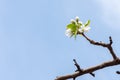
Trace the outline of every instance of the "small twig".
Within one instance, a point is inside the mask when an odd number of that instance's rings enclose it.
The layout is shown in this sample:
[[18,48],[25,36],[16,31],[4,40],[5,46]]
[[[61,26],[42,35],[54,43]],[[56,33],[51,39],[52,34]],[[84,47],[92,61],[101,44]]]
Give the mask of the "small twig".
[[109,39],[110,43],[108,44],[112,45],[113,41],[112,42],[112,37],[110,35]]
[[78,72],[76,71],[82,72],[82,68],[81,70],[80,66],[74,58],[73,60],[75,64],[74,65],[76,66],[77,70],[74,72]]
[[[75,73],[66,75],[64,76],[57,77],[55,80],[64,80],[68,79],[73,78],[73,80],[75,80],[77,77],[88,73],[92,75],[93,76],[95,76],[95,74],[91,72],[93,72],[97,70],[112,66],[117,65],[119,65],[120,64],[120,60],[116,55],[114,52],[114,51],[111,45],[112,45],[113,42],[111,36],[109,38],[109,43],[104,43],[100,41],[101,42],[97,42],[95,41],[90,39],[83,33],[78,32],[77,34],[80,34],[84,36],[82,37],[85,37],[91,44],[100,46],[105,47],[109,50],[111,55],[112,55],[113,59],[112,61],[105,62],[99,65],[86,69],[84,69],[84,70],[80,68],[79,64],[78,64],[74,58],[73,61],[74,61],[76,68],[77,66],[77,71]],[[117,74],[120,74],[120,71],[116,71]]]
[[118,57],[117,60],[114,60],[102,63],[102,64],[92,67],[88,68],[89,69],[85,69],[80,73],[81,72],[76,72],[72,74],[70,74],[63,76],[58,77],[54,80],[63,80],[72,78],[80,76],[88,73],[93,72],[97,70],[101,69],[112,66],[117,65],[119,65],[120,63],[120,59]]
[[104,43],[100,41],[101,42],[97,42],[88,38],[84,33],[82,33],[83,37],[85,37],[91,44],[100,46],[108,48],[108,49],[110,52],[110,53],[112,56],[114,60],[118,58],[117,57],[113,50],[112,46],[111,46],[113,42],[111,36],[109,37],[109,41],[111,42],[107,43]]
[[[82,72],[84,70],[80,68],[80,66],[74,58],[73,60],[75,64],[74,64],[77,68],[78,69],[74,72],[80,71],[78,72]],[[96,75],[92,72],[88,73],[93,76],[94,78],[95,76]]]

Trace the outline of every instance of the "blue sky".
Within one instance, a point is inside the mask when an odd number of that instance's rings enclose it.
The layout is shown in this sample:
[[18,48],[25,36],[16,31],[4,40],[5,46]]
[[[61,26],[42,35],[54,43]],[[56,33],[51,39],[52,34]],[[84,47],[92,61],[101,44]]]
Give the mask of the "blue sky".
[[[104,48],[98,47],[91,45],[82,37],[77,37],[77,39],[71,38],[66,37],[64,33],[66,25],[70,22],[70,19],[78,15],[83,22],[87,21],[89,18],[91,21],[91,30],[85,34],[92,39],[97,41],[101,41],[108,42],[108,36],[112,36],[114,42],[113,47],[118,57],[120,57],[119,51],[120,43],[120,36],[119,38],[120,30],[120,9],[119,0],[0,0],[0,80],[54,80],[56,76],[64,75],[66,74],[73,73],[76,68],[73,64],[72,59],[76,59],[83,69],[99,64],[105,61],[111,60],[112,58],[108,51]],[[120,80],[120,75],[115,74],[115,70],[120,70],[120,66],[115,66],[94,72],[96,73],[96,77],[94,78],[88,74],[84,75],[76,79],[79,80]]]

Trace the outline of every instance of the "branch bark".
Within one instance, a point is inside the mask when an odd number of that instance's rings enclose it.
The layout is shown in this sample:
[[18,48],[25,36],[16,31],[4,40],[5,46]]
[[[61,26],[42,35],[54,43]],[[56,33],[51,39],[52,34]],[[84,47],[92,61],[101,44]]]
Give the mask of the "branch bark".
[[99,65],[86,69],[81,72],[78,71],[72,74],[67,75],[58,77],[54,80],[64,80],[77,77],[88,73],[93,72],[97,70],[102,69],[106,67],[114,66],[115,65],[119,65],[120,63],[120,59],[118,57],[116,60],[105,62]]
[[[104,47],[108,49],[113,58],[113,60],[112,61],[104,62],[103,63],[96,66],[91,67],[87,69],[84,69],[84,70],[80,68],[80,67],[74,58],[74,61],[75,65],[77,68],[77,72],[75,72],[72,74],[70,74],[62,76],[56,78],[55,80],[65,80],[73,78],[73,80],[74,80],[79,76],[89,73],[93,75],[93,72],[97,70],[112,66],[119,65],[120,64],[120,60],[116,55],[112,47],[112,44],[113,42],[111,37],[109,37],[109,43],[97,42],[93,40],[92,40],[89,38],[83,33],[77,32],[79,33],[76,33],[81,35],[92,44],[95,45]],[[115,73],[119,74],[120,72],[118,71]]]
[[83,37],[87,39],[91,44],[99,46],[105,47],[109,50],[111,55],[112,55],[113,59],[117,59],[117,57],[113,50],[112,45],[113,42],[111,37],[109,37],[109,41],[111,41],[109,43],[97,42],[88,38],[84,33],[82,33]]

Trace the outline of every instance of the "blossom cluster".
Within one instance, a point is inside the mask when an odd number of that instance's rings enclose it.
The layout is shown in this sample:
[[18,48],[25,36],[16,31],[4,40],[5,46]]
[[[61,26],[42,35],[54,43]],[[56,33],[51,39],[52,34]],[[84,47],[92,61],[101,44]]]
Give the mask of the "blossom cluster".
[[78,16],[74,19],[76,20],[72,19],[71,18],[71,23],[67,25],[67,27],[65,33],[66,36],[71,37],[72,37],[74,34],[75,38],[78,32],[80,33],[83,33],[89,31],[90,29],[90,25],[89,27],[90,23],[90,21],[89,19],[86,23],[82,24],[84,23],[80,21]]

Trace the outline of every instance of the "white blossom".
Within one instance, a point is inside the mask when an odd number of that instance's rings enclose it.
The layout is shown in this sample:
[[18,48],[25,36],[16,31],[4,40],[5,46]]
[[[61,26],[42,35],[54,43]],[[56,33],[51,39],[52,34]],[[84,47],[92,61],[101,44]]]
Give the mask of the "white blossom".
[[78,32],[82,33],[87,32],[92,28],[89,27],[90,21],[89,19],[84,25],[84,23],[80,21],[78,16],[76,16],[75,19],[71,19],[71,23],[68,25],[67,26],[67,30],[66,28],[65,35],[68,37],[76,36],[75,37],[79,34],[77,34]]
[[77,22],[80,24],[83,24],[83,22],[81,21]]
[[82,33],[84,32],[88,32],[91,28],[89,26],[85,26],[83,23],[82,26],[77,30]]
[[80,28],[77,30],[81,33],[83,33],[83,32],[82,28]]
[[73,19],[71,19],[71,23],[75,23],[75,20]]
[[79,21],[79,17],[77,16],[76,15],[75,20],[78,22]]
[[86,27],[84,27],[84,32],[88,32],[91,28],[88,26]]
[[73,36],[72,30],[70,29],[66,29],[65,34],[66,36],[71,37]]

